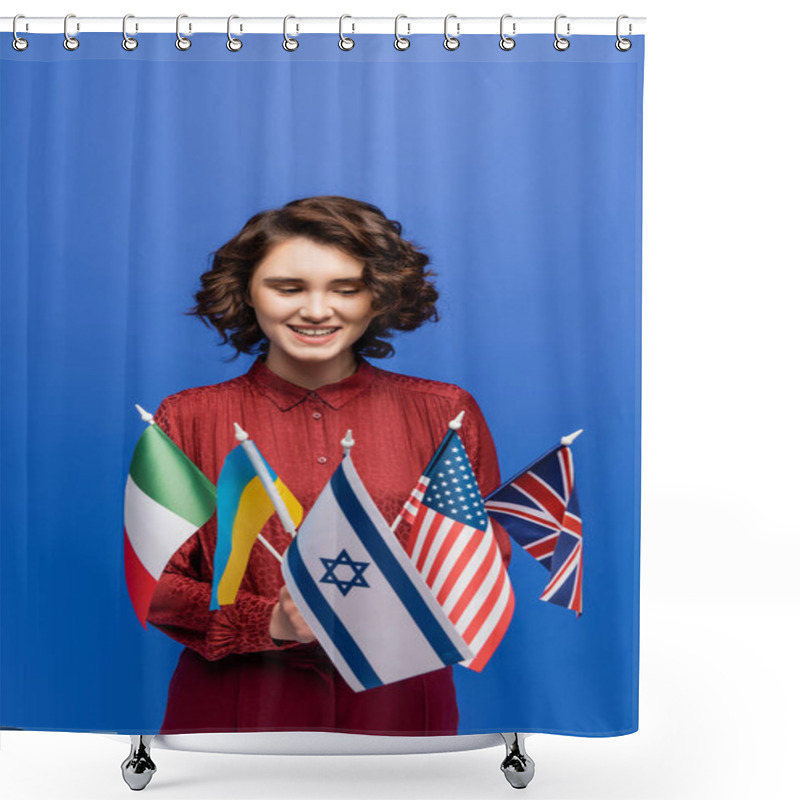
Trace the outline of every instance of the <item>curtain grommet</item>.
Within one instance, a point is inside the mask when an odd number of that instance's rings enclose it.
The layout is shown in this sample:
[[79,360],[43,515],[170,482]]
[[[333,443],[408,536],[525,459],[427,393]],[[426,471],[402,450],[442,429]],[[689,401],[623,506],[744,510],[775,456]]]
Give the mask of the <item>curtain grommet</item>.
[[[621,15],[617,18],[616,25],[616,36],[617,40],[615,44],[616,49],[621,52],[626,52],[630,50],[632,46],[632,40],[622,37],[620,33],[620,22],[624,19],[629,19],[628,15]],[[629,30],[628,33],[631,34],[632,28],[630,22],[628,26]]]
[[[66,14],[64,21],[64,39],[63,46],[66,50],[71,51],[77,50],[80,44],[79,40],[75,37],[70,36],[68,32],[68,22],[70,18],[76,18],[76,14]],[[79,24],[76,29],[79,31]]]
[[[184,18],[188,18],[188,14],[179,14],[176,20],[176,38],[175,47],[181,51],[186,51],[191,47],[192,43],[189,38],[182,36],[180,29],[180,21]],[[191,25],[190,30],[191,32]]]
[[[559,20],[568,18],[566,14],[560,14],[555,17],[554,26],[554,34],[555,38],[554,43],[554,48],[560,52],[566,51],[570,45],[569,39],[560,35],[558,29]],[[567,22],[566,30],[568,36],[570,33],[570,23]]]
[[[402,18],[408,19],[406,15],[401,14],[396,16],[395,21],[395,36],[394,47],[399,51],[403,51],[408,50],[411,44],[410,39],[399,35],[399,20]],[[407,35],[410,35],[410,23],[406,23],[408,28]]]
[[447,14],[444,20],[444,37],[443,46],[449,51],[456,51],[460,45],[460,40],[457,38],[460,33],[460,22],[457,21],[456,28],[456,36],[451,36],[448,32],[448,23],[451,18],[457,18],[457,14]]
[[229,15],[227,23],[227,38],[226,47],[231,52],[237,52],[241,50],[243,46],[243,41],[240,39],[232,36],[231,31],[231,21],[234,19],[239,19],[238,15]]
[[13,33],[12,47],[19,52],[26,50],[29,45],[29,41],[17,35],[17,20],[26,18],[22,13],[14,16],[12,24],[12,35]]
[[[345,51],[349,51],[353,49],[355,45],[354,39],[344,36],[343,29],[343,23],[345,19],[352,19],[351,15],[345,14],[339,18],[339,40],[338,45],[341,50]],[[352,31],[354,32],[355,28],[354,24],[352,24]]]
[[503,14],[500,20],[500,38],[499,45],[502,50],[507,51],[514,49],[516,42],[513,36],[516,32],[516,27],[515,23],[512,23],[512,35],[509,36],[504,33],[504,23],[507,18],[512,18],[512,14]]
[[284,40],[282,44],[284,50],[288,52],[293,52],[297,50],[299,46],[299,40],[288,35],[287,28],[289,19],[296,19],[296,17],[292,15],[288,15],[284,17],[283,32]]
[[137,39],[127,35],[127,20],[135,17],[131,14],[127,14],[123,17],[122,26],[122,31],[123,37],[121,45],[126,51],[132,51],[136,49],[139,43]]

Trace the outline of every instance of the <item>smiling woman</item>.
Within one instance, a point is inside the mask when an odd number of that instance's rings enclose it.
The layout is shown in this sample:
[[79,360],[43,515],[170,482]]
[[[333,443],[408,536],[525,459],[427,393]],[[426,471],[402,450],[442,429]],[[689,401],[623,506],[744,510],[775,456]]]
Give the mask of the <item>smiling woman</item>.
[[[395,520],[454,417],[466,411],[460,434],[484,497],[501,483],[493,440],[480,410],[471,395],[456,385],[381,370],[363,357],[385,358],[395,352],[388,340],[396,330],[409,331],[438,316],[428,257],[402,235],[402,226],[368,203],[337,196],[305,198],[250,218],[238,235],[215,252],[211,269],[203,274],[192,313],[214,328],[240,353],[259,353],[247,373],[224,383],[185,390],[162,401],[155,421],[214,483],[232,446],[233,422],[241,424],[306,512],[312,507],[339,463],[342,437],[351,429],[356,442],[350,457],[384,519]],[[161,733],[300,730],[397,735],[451,735],[458,732],[458,710],[451,666],[355,693],[337,671],[309,628],[284,584],[279,562],[262,546],[252,550],[234,603],[210,610],[217,520],[213,516],[173,557],[157,585],[148,619],[185,646],[172,679]],[[284,553],[291,538],[273,515],[260,532],[276,553]],[[494,533],[506,564],[511,554],[507,532],[493,522]],[[405,546],[411,530],[399,525],[394,533]]]

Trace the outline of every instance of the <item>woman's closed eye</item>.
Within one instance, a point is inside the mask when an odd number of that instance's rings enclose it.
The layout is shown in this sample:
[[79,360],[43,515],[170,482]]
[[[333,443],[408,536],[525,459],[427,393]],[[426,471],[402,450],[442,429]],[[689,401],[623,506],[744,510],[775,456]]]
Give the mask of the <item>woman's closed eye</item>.
[[[302,290],[296,287],[291,288],[276,288],[276,291],[281,294],[293,294]],[[347,289],[345,290],[336,290],[338,294],[347,295],[353,295],[359,293],[361,289]]]

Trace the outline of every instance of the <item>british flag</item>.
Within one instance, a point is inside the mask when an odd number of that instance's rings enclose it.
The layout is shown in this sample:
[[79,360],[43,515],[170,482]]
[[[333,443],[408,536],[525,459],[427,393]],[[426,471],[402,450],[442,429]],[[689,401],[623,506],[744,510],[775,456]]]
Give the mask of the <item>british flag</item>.
[[514,608],[514,594],[471,464],[457,430],[450,428],[394,523],[395,530],[402,519],[412,526],[406,550],[445,612],[476,657],[460,663],[476,671],[481,671],[501,641],[510,622]]
[[484,501],[488,513],[504,526],[512,537],[550,572],[550,578],[540,599],[569,608],[579,616],[583,612],[582,601],[583,546],[582,523],[575,484],[574,465],[570,447],[562,443],[547,453],[519,474],[490,494]]

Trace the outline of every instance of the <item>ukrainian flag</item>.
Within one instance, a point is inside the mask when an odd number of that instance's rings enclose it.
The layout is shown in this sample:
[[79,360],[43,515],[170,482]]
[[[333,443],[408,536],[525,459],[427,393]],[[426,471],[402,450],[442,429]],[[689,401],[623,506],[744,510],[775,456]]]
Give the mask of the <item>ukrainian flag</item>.
[[[226,458],[219,476],[217,488],[217,513],[218,529],[215,555],[210,609],[215,610],[234,603],[255,541],[269,518],[276,512],[271,500],[257,475],[243,447],[239,445],[230,452]],[[259,452],[259,454],[295,525],[299,524],[303,517],[303,508]]]

